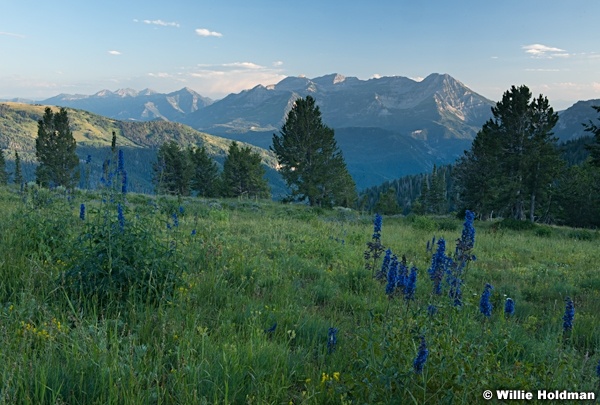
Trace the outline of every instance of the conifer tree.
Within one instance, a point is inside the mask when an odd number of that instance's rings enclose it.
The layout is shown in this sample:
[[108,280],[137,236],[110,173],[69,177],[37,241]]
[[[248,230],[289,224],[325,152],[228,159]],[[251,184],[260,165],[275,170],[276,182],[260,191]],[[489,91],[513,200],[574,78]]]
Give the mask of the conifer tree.
[[276,154],[280,167],[279,171],[291,190],[291,197],[300,201],[307,200],[311,206],[351,205],[356,199],[356,189],[355,184],[348,172],[345,162],[334,138],[334,130],[323,124],[319,108],[312,97],[308,96],[304,99],[298,98],[289,113],[279,135],[274,134],[271,150]]
[[[594,136],[594,143],[586,147],[590,152],[592,164],[600,168],[600,127],[596,125],[591,121],[587,124],[584,124],[586,131],[591,132]],[[600,112],[600,106],[592,106],[599,114]]]
[[157,152],[157,160],[153,165],[154,176],[153,180],[158,194],[167,194],[185,196],[190,195],[190,182],[192,175],[192,168],[187,155],[175,141],[164,142]]
[[6,164],[4,154],[4,153],[0,148],[0,185],[6,185],[8,180],[8,174],[6,171]]
[[20,157],[17,151],[15,151],[15,166],[14,183],[19,186],[23,183],[23,179],[21,165]]
[[267,180],[264,178],[265,170],[261,164],[261,158],[259,154],[252,151],[250,147],[239,147],[237,142],[233,141],[230,145],[227,156],[224,162],[222,175],[223,193],[225,197],[234,197],[243,196],[263,198],[267,198],[270,192]]
[[79,159],[76,153],[76,143],[71,130],[68,115],[65,108],[61,108],[56,114],[47,106],[45,112],[41,120],[38,121],[38,129],[36,141],[36,156],[40,164],[36,169],[36,179],[39,184],[46,187],[61,186],[68,188],[72,188],[77,184],[79,177]]
[[208,154],[205,147],[203,146],[200,148],[190,148],[188,151],[192,168],[191,183],[191,189],[196,192],[199,196],[210,197],[216,197],[219,193],[219,186],[220,188],[218,168],[216,163]]
[[503,99],[492,108],[493,118],[487,121],[477,135],[471,147],[459,161],[456,168],[456,178],[460,188],[463,207],[488,215],[496,212],[523,221],[529,213],[529,221],[535,221],[538,203],[548,192],[562,165],[552,132],[559,117],[542,95],[530,102],[532,94],[526,86],[513,87],[503,94]]

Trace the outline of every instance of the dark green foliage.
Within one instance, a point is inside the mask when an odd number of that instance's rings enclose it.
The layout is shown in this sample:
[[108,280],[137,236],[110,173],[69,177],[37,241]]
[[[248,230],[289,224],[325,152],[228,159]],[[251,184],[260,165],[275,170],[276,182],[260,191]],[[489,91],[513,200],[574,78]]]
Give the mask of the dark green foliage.
[[448,211],[449,205],[447,189],[447,184],[445,176],[445,171],[440,170],[434,165],[432,173],[424,178],[424,180],[421,185],[421,194],[417,201],[416,207],[417,207],[416,213],[421,214],[446,214]]
[[155,305],[162,300],[170,297],[175,287],[179,283],[182,267],[178,261],[175,246],[159,241],[154,235],[155,231],[142,219],[133,219],[123,213],[124,222],[120,222],[119,206],[113,203],[104,205],[99,212],[95,212],[97,221],[86,224],[70,255],[70,268],[62,275],[60,283],[72,301],[80,303],[90,298],[102,308],[112,305],[122,305],[129,301]]
[[[136,216],[128,215],[128,202],[120,181],[107,182],[102,191],[102,203],[99,208],[88,207],[86,217],[80,216],[80,232],[77,242],[73,244],[67,255],[68,269],[61,275],[59,283],[71,301],[82,305],[89,300],[103,310],[110,307],[119,310],[126,304],[137,303],[155,305],[166,299],[170,298],[175,288],[179,284],[183,268],[172,233],[165,239],[156,237],[164,228],[164,222],[154,222],[149,214],[137,212]],[[116,141],[113,136],[110,159],[106,159],[106,177],[116,179],[123,173],[123,155],[116,150]]]
[[347,206],[354,202],[356,196],[355,185],[348,171],[341,152],[336,143],[333,130],[322,123],[320,109],[311,96],[304,98],[297,99],[284,124],[279,135],[273,134],[273,144],[271,148],[276,154],[280,167],[280,172],[292,193],[291,197],[300,201],[307,200],[311,206],[326,206],[340,205]]
[[259,154],[252,152],[251,147],[242,147],[241,149],[235,141],[230,144],[227,157],[224,162],[222,175],[223,193],[224,197],[235,197],[242,196],[264,198],[269,197],[269,187],[265,177],[265,170],[261,164],[261,158]]
[[[392,202],[388,201],[391,195],[395,196],[399,209],[396,213],[408,214],[413,213],[420,215],[430,213],[445,214],[454,210],[456,202],[454,188],[453,165],[434,167],[434,172],[430,173],[405,176],[364,190],[360,193],[359,202],[359,208],[371,211],[384,212],[379,209],[381,199],[385,199],[382,206],[386,206]],[[431,183],[437,192],[429,192]]]
[[[596,125],[590,121],[588,124],[584,124],[585,130],[594,134],[594,138],[595,142],[587,147],[590,152],[592,160],[592,163],[596,166],[600,167],[600,127]],[[600,106],[593,106],[594,110],[600,113]]]
[[385,215],[390,215],[402,213],[400,207],[398,204],[396,194],[394,188],[389,188],[385,194],[380,194],[379,199],[375,205],[374,209],[375,211]]
[[502,100],[492,108],[493,118],[487,121],[477,135],[470,150],[465,152],[456,165],[456,175],[463,207],[471,209],[485,216],[497,214],[523,220],[527,217],[532,222],[541,215],[539,208],[548,197],[553,181],[561,170],[562,162],[551,132],[559,117],[550,106],[547,99],[541,95],[531,101],[532,94],[526,86],[513,87],[504,94]]
[[79,163],[79,159],[75,152],[76,150],[76,142],[71,131],[67,110],[62,107],[58,113],[53,113],[51,109],[47,107],[41,120],[38,121],[38,131],[36,141],[36,156],[40,164],[36,169],[36,178],[38,183],[45,187],[62,186],[71,189],[77,184],[79,177],[79,170],[77,170]]
[[219,195],[220,182],[218,168],[216,163],[208,154],[204,146],[200,148],[190,148],[188,152],[192,168],[191,183],[191,190],[195,191],[198,196],[209,197],[215,197]]
[[164,142],[157,152],[157,160],[153,165],[154,176],[153,181],[156,187],[157,194],[167,194],[185,196],[190,195],[190,183],[193,173],[193,168],[186,152],[180,148],[177,142],[174,141]]
[[590,155],[588,148],[589,144],[590,145],[594,142],[594,138],[590,136],[582,136],[582,137],[565,142],[560,145],[561,155],[562,159],[565,160],[568,166],[577,165],[582,165]]
[[578,227],[600,227],[600,168],[593,165],[591,159],[581,166],[573,166],[569,168],[559,177],[556,194],[556,205],[559,208],[553,207],[553,211],[559,211],[555,213],[556,221],[562,224]]
[[23,178],[21,166],[21,161],[19,155],[17,151],[15,151],[15,164],[14,183],[17,185],[22,185],[24,181]]
[[6,185],[8,180],[8,174],[6,171],[6,164],[4,154],[4,153],[0,148],[0,185]]

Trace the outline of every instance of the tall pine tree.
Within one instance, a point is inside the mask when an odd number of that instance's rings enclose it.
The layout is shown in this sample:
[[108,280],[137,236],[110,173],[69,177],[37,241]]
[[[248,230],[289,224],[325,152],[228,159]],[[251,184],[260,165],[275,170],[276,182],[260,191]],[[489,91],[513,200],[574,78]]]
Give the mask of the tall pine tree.
[[167,194],[185,196],[190,195],[190,180],[192,176],[192,167],[185,151],[181,149],[178,143],[174,141],[164,142],[157,152],[157,160],[153,165],[154,176],[153,180],[158,194]]
[[188,151],[192,168],[191,185],[191,189],[196,192],[198,196],[211,197],[216,197],[219,193],[220,184],[218,168],[216,163],[208,154],[205,147],[203,146],[200,148],[190,148]]
[[[587,148],[590,152],[591,157],[591,161],[593,165],[600,167],[600,127],[596,125],[590,121],[588,124],[584,124],[586,131],[591,132],[594,136],[594,140],[595,142],[587,146]],[[600,112],[600,106],[592,106],[599,114]]]
[[20,157],[17,151],[15,151],[15,164],[14,183],[19,186],[23,185],[23,180]]
[[8,180],[8,174],[6,171],[6,163],[4,155],[4,153],[0,148],[0,185],[6,185]]
[[265,198],[269,197],[270,192],[267,180],[264,178],[265,170],[261,164],[261,158],[259,154],[251,151],[253,150],[248,146],[240,148],[234,140],[230,145],[227,156],[224,162],[222,175],[223,193],[225,197],[232,197],[245,196],[250,197]]
[[298,98],[288,115],[287,119],[281,130],[280,135],[274,134],[271,150],[275,152],[280,166],[280,172],[286,183],[291,190],[291,197],[300,201],[307,200],[311,206],[322,206],[343,205],[348,206],[356,200],[356,186],[348,171],[341,152],[338,147],[334,137],[334,130],[323,124],[319,108],[312,97],[308,96],[304,99]]
[[68,115],[65,108],[61,108],[56,114],[47,106],[45,112],[41,120],[38,121],[38,129],[36,141],[36,156],[40,164],[36,169],[36,179],[39,184],[46,187],[63,186],[67,188],[73,188],[77,183],[79,179],[79,159],[75,152],[76,150],[76,143],[71,130]]
[[553,180],[560,170],[562,164],[552,131],[558,119],[547,99],[541,95],[531,101],[532,94],[526,86],[513,87],[504,94],[502,100],[492,107],[493,118],[487,121],[477,135],[470,150],[458,161],[455,174],[461,193],[463,207],[477,211],[486,217],[495,212],[523,221],[528,216],[530,221],[535,221],[538,204],[550,191]]

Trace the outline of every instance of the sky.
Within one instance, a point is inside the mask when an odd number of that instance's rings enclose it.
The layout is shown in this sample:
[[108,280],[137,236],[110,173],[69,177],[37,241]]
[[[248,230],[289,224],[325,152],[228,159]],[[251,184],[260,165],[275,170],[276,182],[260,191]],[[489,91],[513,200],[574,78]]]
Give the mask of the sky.
[[92,94],[104,89],[132,88],[138,90],[149,88],[161,92],[170,92],[189,87],[204,96],[216,99],[256,86],[274,84],[288,76],[316,77],[336,73],[365,80],[383,76],[402,76],[419,80],[432,73],[447,73],[481,95],[497,102],[512,85],[527,85],[535,96],[543,94],[558,111],[579,100],[600,99],[600,0],[512,0],[434,1],[372,0],[368,1],[308,0],[297,1],[277,0],[163,1],[115,0],[56,0],[43,2],[30,0],[0,0],[0,100],[18,97],[40,100],[60,94]]

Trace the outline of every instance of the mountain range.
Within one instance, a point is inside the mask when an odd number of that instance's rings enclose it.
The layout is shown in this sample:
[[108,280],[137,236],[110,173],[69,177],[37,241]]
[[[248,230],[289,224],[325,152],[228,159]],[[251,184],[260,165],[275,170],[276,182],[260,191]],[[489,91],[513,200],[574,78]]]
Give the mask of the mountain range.
[[[140,91],[125,89],[115,91],[103,90],[93,95],[74,95],[62,94],[36,103],[46,105],[64,106],[88,111],[126,123],[164,121],[182,123],[200,132],[245,142],[266,149],[271,145],[273,133],[278,132],[297,98],[312,95],[319,107],[325,124],[335,129],[336,139],[343,153],[349,169],[359,188],[371,186],[406,175],[429,171],[433,165],[451,163],[469,147],[472,140],[485,121],[491,117],[491,107],[496,103],[480,95],[449,75],[433,73],[420,81],[398,76],[375,78],[366,80],[334,74],[311,79],[304,77],[288,77],[276,84],[267,86],[259,85],[216,101],[202,96],[187,87],[165,95],[148,89]],[[581,124],[596,119],[596,113],[590,106],[600,104],[600,99],[579,102],[558,114],[560,118],[554,132],[561,141],[575,139],[586,134]]]
[[167,94],[158,93],[150,89],[145,89],[139,92],[135,90],[126,88],[115,91],[103,90],[92,95],[68,94],[61,94],[54,97],[37,102],[43,105],[51,105],[75,108],[88,111],[111,118],[126,121],[146,121],[161,120],[179,122],[187,115],[195,112],[213,103],[210,98],[204,97],[191,89],[186,88]]

